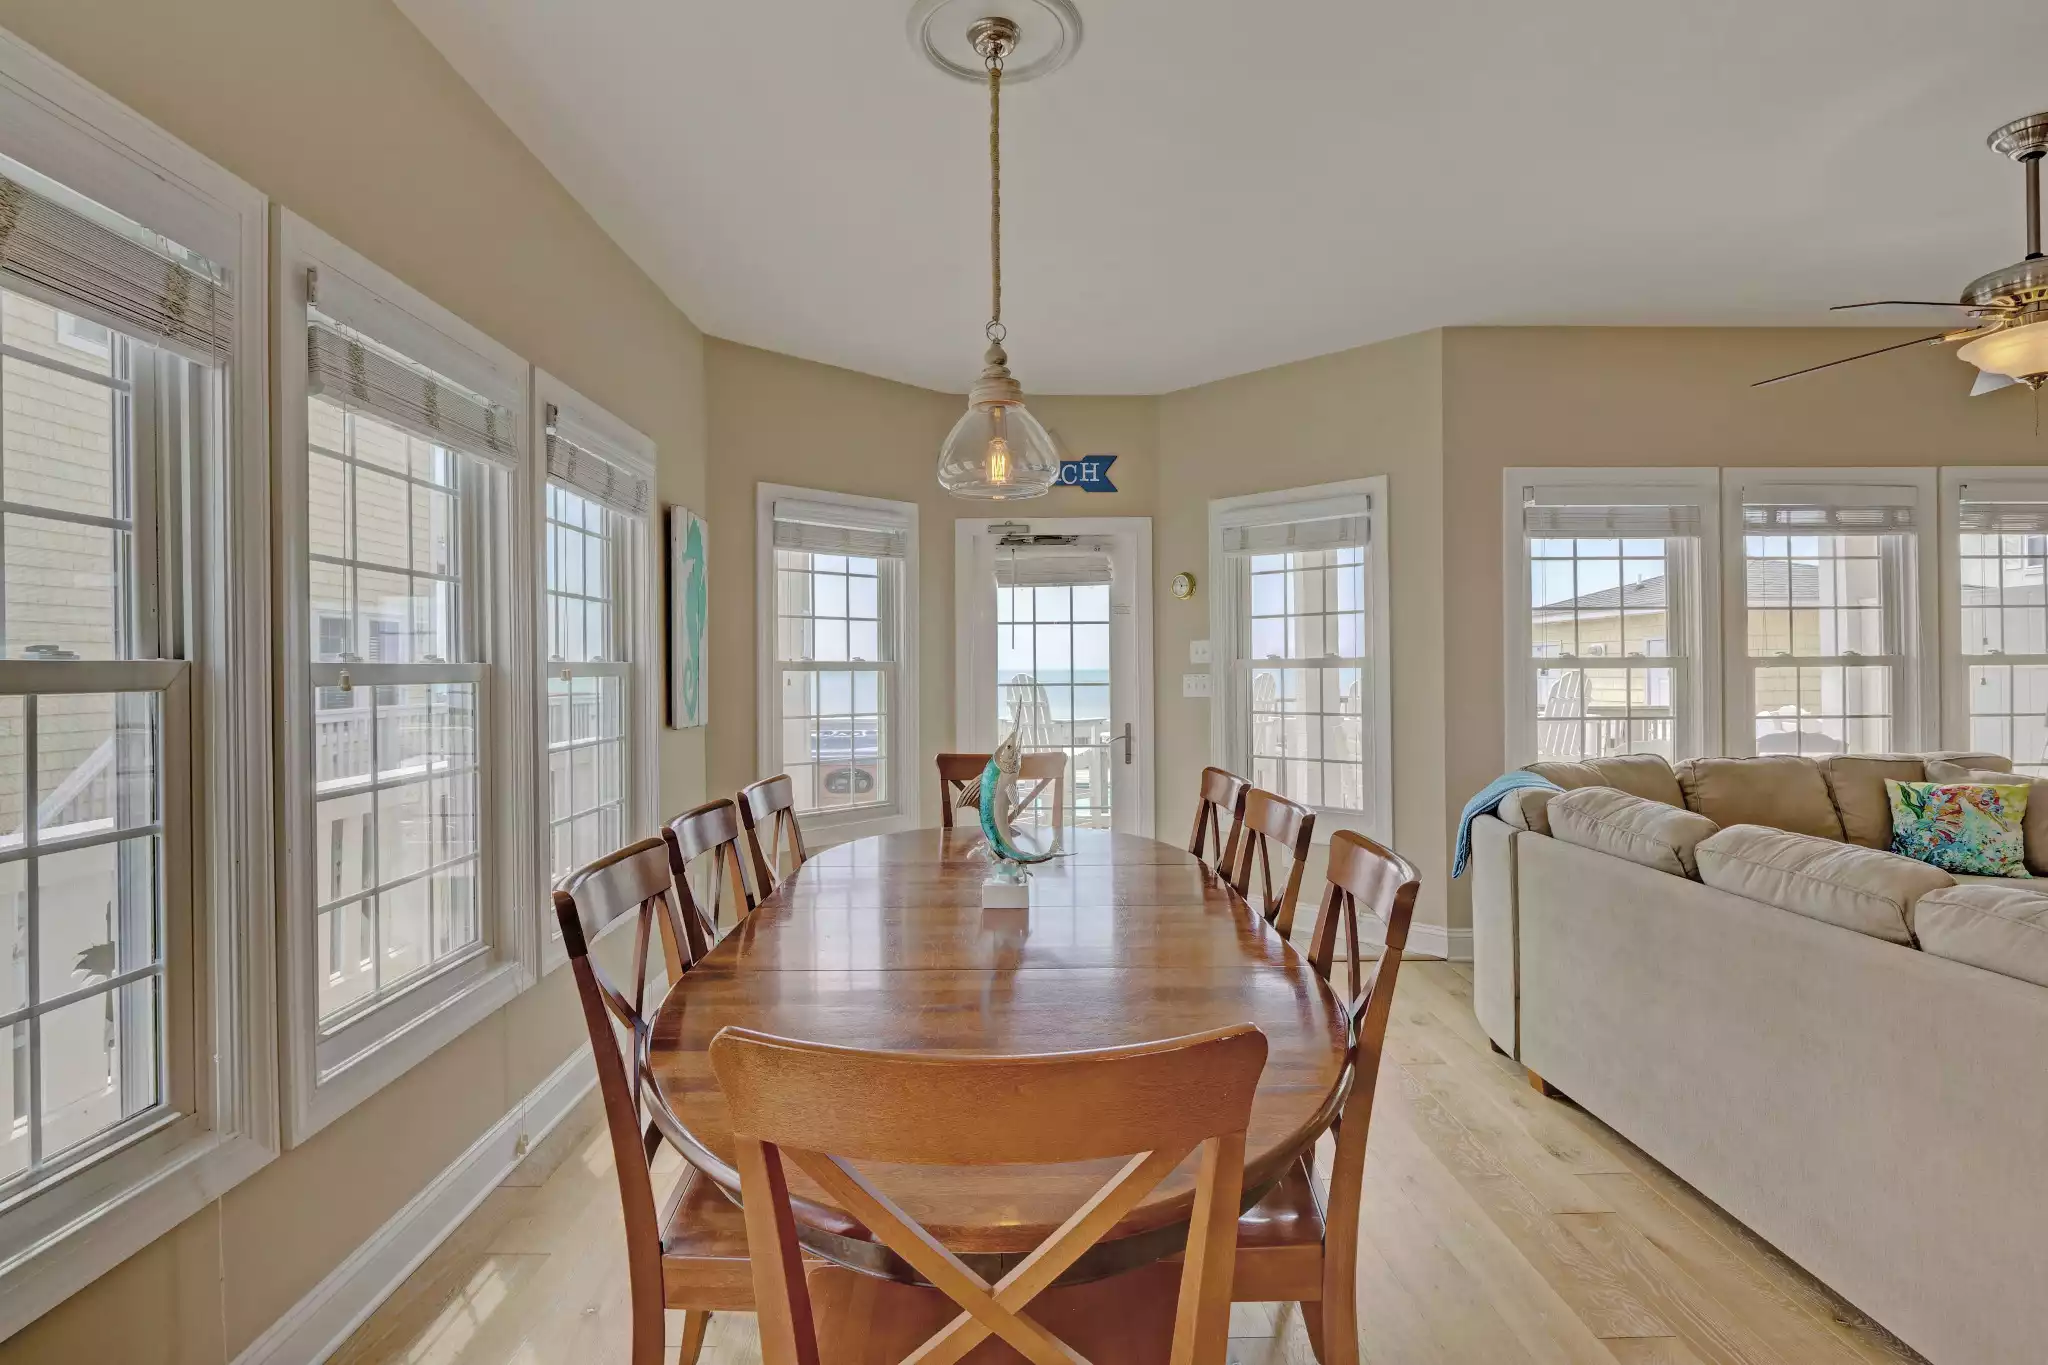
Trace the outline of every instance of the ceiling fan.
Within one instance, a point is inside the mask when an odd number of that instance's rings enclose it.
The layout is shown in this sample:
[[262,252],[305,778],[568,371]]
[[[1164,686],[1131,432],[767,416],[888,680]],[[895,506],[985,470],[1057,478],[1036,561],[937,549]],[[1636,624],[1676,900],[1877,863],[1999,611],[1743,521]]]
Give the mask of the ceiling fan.
[[2036,391],[2048,383],[2048,259],[2042,252],[2041,166],[2048,149],[2048,113],[2038,113],[2008,123],[1990,135],[1988,146],[2020,163],[2024,168],[2027,255],[2022,261],[1981,276],[1967,286],[1956,304],[1913,300],[1886,300],[1838,306],[1830,311],[1891,307],[1942,307],[1963,309],[1975,321],[1965,326],[1758,381],[1753,387],[1774,384],[1873,356],[1920,345],[1964,342],[1956,354],[1980,370],[1970,395],[1977,396],[2022,383]]

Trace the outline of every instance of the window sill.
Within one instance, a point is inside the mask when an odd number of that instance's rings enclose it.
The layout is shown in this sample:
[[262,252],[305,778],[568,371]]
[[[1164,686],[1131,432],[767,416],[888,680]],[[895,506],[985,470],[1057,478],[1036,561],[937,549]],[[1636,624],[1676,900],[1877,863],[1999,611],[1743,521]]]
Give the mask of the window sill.
[[187,1128],[188,1120],[171,1126],[186,1135],[162,1146],[166,1134],[155,1134],[50,1188],[0,1220],[0,1342],[5,1340],[205,1207],[276,1157],[275,1150],[249,1137]]
[[[292,1113],[287,1146],[297,1146],[494,1013],[532,983],[531,974],[517,961],[503,960],[491,963],[452,994],[330,1067],[319,1070],[319,1078]],[[374,1011],[360,1022],[375,1020]]]

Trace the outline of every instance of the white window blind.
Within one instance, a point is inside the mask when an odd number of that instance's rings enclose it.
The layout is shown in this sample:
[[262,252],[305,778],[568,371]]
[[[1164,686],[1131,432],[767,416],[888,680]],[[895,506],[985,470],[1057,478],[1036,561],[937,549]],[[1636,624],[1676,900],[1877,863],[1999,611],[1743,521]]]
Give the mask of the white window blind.
[[553,404],[547,407],[546,460],[549,480],[599,504],[629,516],[643,516],[651,509],[653,498],[651,482],[644,473],[625,462],[602,454],[602,442],[577,430],[572,421]]
[[1743,528],[1750,533],[1868,535],[1914,531],[1918,521],[1918,496],[1914,488],[1903,486],[1843,485],[1763,485],[1743,488]]
[[1073,547],[999,548],[996,553],[995,575],[998,586],[1006,588],[1109,586],[1114,580],[1111,556],[1104,548]]
[[779,549],[819,554],[901,559],[907,554],[908,533],[906,521],[884,510],[806,502],[779,498],[774,505],[774,545]]
[[[519,396],[511,391],[496,395],[413,360],[404,348],[411,328],[401,316],[366,304],[323,279],[318,269],[307,269],[309,396],[324,397],[370,414],[423,439],[511,467],[518,467],[523,456],[514,412]],[[325,296],[323,292],[339,295],[341,306]]]
[[152,232],[78,199],[76,209],[58,201],[58,189],[47,195],[10,176],[0,174],[0,271],[8,286],[133,337],[149,340],[199,362],[214,363],[233,352],[233,290],[224,269]]
[[1645,539],[1700,536],[1704,519],[1699,505],[1672,502],[1670,488],[1582,488],[1530,486],[1524,488],[1523,527],[1531,538],[1624,538]]
[[2048,486],[2038,482],[1970,482],[1960,487],[1958,531],[1970,535],[2048,535]]
[[1366,546],[1369,539],[1369,518],[1365,515],[1339,515],[1231,526],[1223,531],[1223,549],[1229,554],[1283,554],[1292,551],[1307,551]]

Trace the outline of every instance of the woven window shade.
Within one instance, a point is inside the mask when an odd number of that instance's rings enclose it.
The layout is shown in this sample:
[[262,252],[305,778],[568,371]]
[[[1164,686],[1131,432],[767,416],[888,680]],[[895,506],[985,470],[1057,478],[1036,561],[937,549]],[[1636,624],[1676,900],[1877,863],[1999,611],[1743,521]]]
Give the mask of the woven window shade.
[[1107,552],[1079,546],[1023,549],[997,548],[994,576],[999,587],[1043,587],[1108,585],[1114,582],[1112,559]]
[[1852,486],[1763,486],[1743,489],[1743,528],[1750,533],[1867,535],[1912,532],[1917,528],[1917,497],[1910,487]]
[[820,503],[778,499],[774,509],[774,543],[778,549],[879,559],[901,559],[907,557],[908,529],[903,520],[884,511]]
[[650,481],[642,474],[550,431],[546,444],[547,473],[551,482],[567,487],[583,496],[629,516],[643,516],[651,509],[653,496]]
[[1969,483],[1960,488],[1958,531],[1967,534],[1992,535],[2048,535],[2048,484],[2013,483]]
[[12,178],[0,174],[0,275],[7,285],[61,309],[205,363],[217,363],[232,352],[234,344],[233,292],[225,271],[135,225],[126,234],[78,213]]
[[1648,538],[1697,537],[1703,533],[1704,515],[1699,505],[1671,501],[1671,490],[1606,487],[1582,488],[1532,486],[1524,489],[1523,525],[1526,535],[1539,538]]
[[1366,546],[1369,538],[1369,518],[1363,515],[1346,515],[1288,522],[1227,527],[1222,534],[1224,552],[1236,554],[1278,554]]
[[309,393],[370,413],[423,439],[515,468],[521,457],[516,419],[510,410],[316,314],[311,314],[308,329]]

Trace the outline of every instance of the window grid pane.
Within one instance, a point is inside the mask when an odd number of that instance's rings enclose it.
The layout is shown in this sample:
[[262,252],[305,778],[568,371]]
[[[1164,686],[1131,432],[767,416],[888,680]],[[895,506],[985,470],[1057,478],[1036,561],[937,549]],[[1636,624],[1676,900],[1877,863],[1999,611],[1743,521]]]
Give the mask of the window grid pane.
[[482,942],[478,809],[477,684],[433,677],[437,664],[471,661],[469,548],[466,541],[468,458],[320,396],[309,399],[308,525],[311,649],[316,662],[416,666],[419,680],[313,689],[316,946],[320,1021],[331,1026],[468,952]]
[[[547,623],[545,686],[549,807],[546,856],[553,881],[623,845],[628,825],[628,727],[624,677],[621,672],[585,673],[578,666],[621,664],[625,659],[627,521],[623,515],[562,485],[549,483],[544,494],[544,599]],[[550,915],[550,937],[560,937]]]
[[[1112,737],[1109,584],[1047,587],[996,585],[997,684],[995,733],[999,739],[1015,731],[1024,753],[1060,752],[1068,756],[1064,784],[1069,824],[1103,829],[1111,827],[1117,762],[1122,756]],[[1017,814],[1020,820],[1052,826],[1054,789],[1050,784]]]
[[1364,701],[1366,616],[1364,548],[1352,546],[1249,557],[1248,566],[1246,693],[1249,707],[1249,755],[1255,784],[1313,807],[1359,811],[1366,805]]
[[[1673,616],[1673,542],[1664,539],[1534,538],[1530,539],[1530,648],[1535,663],[1536,744],[1539,758],[1573,760],[1642,752],[1676,758],[1678,668],[1631,663],[1621,666],[1594,664],[1594,660],[1660,660],[1681,658],[1683,649]],[[1561,666],[1560,660],[1587,661]]]
[[[2048,536],[1963,534],[1958,538],[1962,652],[1969,660],[1966,678],[1971,747],[2011,756],[2018,771],[2048,776],[2048,599],[2044,599],[2044,565],[2048,565]],[[2013,662],[1989,662],[1999,655]]]
[[873,558],[777,548],[775,596],[777,729],[782,771],[791,778],[798,811],[839,811],[886,805],[896,800],[890,784],[894,638],[887,624],[893,611],[895,569]]
[[[0,1198],[106,1146],[167,1101],[169,1080],[163,984],[167,905],[162,887],[164,734],[161,695],[151,690],[0,695],[0,1006],[0,1088],[9,1122],[0,1131]],[[119,661],[156,657],[138,625],[154,569],[136,561],[136,517],[155,515],[136,487],[135,375],[171,365],[152,347],[22,295],[0,290],[0,336],[11,352],[0,360],[0,497],[10,508],[0,519],[0,658]]]
[[[1887,537],[1838,534],[1745,536],[1746,653],[1751,663],[1756,753],[1819,755],[1892,751],[1897,703],[1895,667],[1889,660],[1897,604],[1888,600]],[[1801,661],[1774,665],[1772,659]]]

